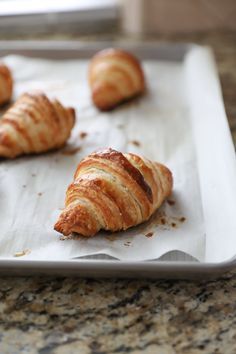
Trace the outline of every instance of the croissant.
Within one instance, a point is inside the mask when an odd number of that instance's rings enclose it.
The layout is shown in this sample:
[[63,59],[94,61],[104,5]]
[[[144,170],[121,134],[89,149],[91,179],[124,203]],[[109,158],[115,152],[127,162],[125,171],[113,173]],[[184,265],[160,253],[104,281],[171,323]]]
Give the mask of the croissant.
[[26,93],[21,96],[9,110],[5,113],[0,121],[0,157],[14,158],[17,156],[24,154],[39,153],[60,147],[65,143],[69,136],[75,120],[75,112],[73,108],[66,108],[57,100],[50,100],[42,93]]
[[93,236],[101,229],[113,231],[124,230],[141,223],[147,220],[170,194],[172,190],[173,182],[172,175],[168,168],[161,164],[130,153],[124,154],[112,149],[107,149],[90,154],[80,162],[75,173],[73,183],[69,185],[66,195],[65,207],[54,227],[55,230],[67,236],[74,232],[78,233],[85,236]]
[[2,105],[6,103],[10,100],[12,96],[13,86],[13,81],[11,72],[7,66],[1,62],[0,63],[0,105]]
[[92,59],[89,68],[89,82],[92,93],[92,99],[97,108],[104,111],[109,110],[113,108],[120,103],[140,94],[145,90],[145,84],[144,73],[138,60],[132,55],[122,50],[114,49],[106,49],[96,54]]

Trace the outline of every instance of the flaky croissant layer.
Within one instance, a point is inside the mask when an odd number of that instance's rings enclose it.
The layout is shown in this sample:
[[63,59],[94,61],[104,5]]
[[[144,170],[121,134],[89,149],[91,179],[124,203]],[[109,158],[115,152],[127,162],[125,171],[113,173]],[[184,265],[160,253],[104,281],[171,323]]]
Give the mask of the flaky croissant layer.
[[92,99],[95,105],[101,110],[110,110],[120,103],[140,94],[145,90],[145,82],[143,70],[138,60],[131,54],[122,50],[114,49],[110,48],[97,53],[92,59],[89,68],[89,82],[92,94]]
[[93,236],[101,229],[113,231],[125,230],[130,227],[141,223],[147,220],[156,210],[162,203],[166,197],[170,195],[173,185],[172,175],[168,168],[161,164],[147,159],[131,153],[124,154],[112,149],[106,149],[91,154],[80,162],[75,173],[73,183],[67,188],[65,207],[54,227],[57,231],[67,236],[74,232],[78,233],[85,236]]
[[50,100],[42,93],[26,93],[21,96],[9,110],[5,113],[0,121],[0,157],[13,158],[23,154],[41,153],[53,149],[61,147],[69,137],[75,121],[75,112],[73,108],[65,108],[58,100]]
[[10,100],[12,96],[13,86],[13,80],[12,75],[10,70],[4,63],[0,62],[0,105],[2,105],[6,103]]

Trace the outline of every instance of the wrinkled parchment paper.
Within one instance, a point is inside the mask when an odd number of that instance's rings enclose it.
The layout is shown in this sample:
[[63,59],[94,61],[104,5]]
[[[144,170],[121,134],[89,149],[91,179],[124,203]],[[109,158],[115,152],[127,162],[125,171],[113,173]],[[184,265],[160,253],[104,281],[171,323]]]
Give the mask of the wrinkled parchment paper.
[[[31,157],[22,157],[12,161],[0,160],[0,257],[9,258],[26,249],[31,251],[22,257],[25,259],[63,260],[90,255],[105,254],[121,260],[135,261],[156,259],[169,251],[178,250],[186,253],[201,261],[222,261],[235,255],[236,211],[235,195],[236,187],[236,173],[233,158],[233,149],[226,122],[213,61],[207,49],[198,48],[191,50],[184,62],[143,61],[148,90],[147,94],[108,113],[98,112],[91,102],[87,78],[88,60],[53,61],[15,56],[8,56],[3,59],[12,69],[16,83],[15,87],[14,98],[31,89],[41,89],[51,97],[57,97],[63,104],[75,107],[77,112],[77,122],[67,146],[59,151]],[[126,231],[117,233],[102,232],[90,239],[80,238],[62,241],[59,234],[53,230],[53,226],[64,204],[65,193],[78,163],[84,156],[101,147],[112,147],[123,152],[134,152],[165,164],[173,171],[174,181],[174,193],[149,222]]]

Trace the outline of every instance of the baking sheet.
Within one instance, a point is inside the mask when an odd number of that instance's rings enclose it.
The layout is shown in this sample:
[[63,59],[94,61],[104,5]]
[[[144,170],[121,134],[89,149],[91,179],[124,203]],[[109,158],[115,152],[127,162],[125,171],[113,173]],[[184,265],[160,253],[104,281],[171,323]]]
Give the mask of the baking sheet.
[[[222,251],[222,244],[213,242],[217,239],[211,238],[210,244],[206,234],[207,224],[203,214],[202,203],[201,179],[199,177],[199,158],[194,120],[194,103],[189,96],[188,84],[191,88],[191,74],[199,60],[199,51],[191,53],[184,63],[145,61],[144,66],[149,89],[146,96],[123,106],[111,113],[98,113],[91,103],[89,90],[86,83],[87,61],[78,60],[74,61],[55,62],[11,56],[4,59],[12,69],[17,82],[15,96],[30,89],[41,89],[51,96],[56,96],[65,104],[76,106],[78,120],[68,147],[63,151],[35,157],[20,158],[15,161],[1,162],[1,202],[0,217],[2,230],[0,244],[1,257],[13,257],[15,253],[27,248],[32,252],[23,258],[36,259],[65,259],[92,254],[106,254],[122,260],[140,260],[155,259],[172,250],[181,250],[201,261],[209,261],[211,253],[208,249],[214,249],[215,261],[221,261],[236,254],[231,243],[227,249]],[[175,183],[174,193],[171,199],[175,201],[174,205],[164,204],[160,211],[149,223],[132,229],[128,232],[110,235],[105,233],[88,240],[83,239],[60,241],[57,234],[52,229],[58,213],[58,207],[62,207],[67,186],[71,181],[75,167],[82,157],[99,147],[111,146],[122,151],[132,151],[160,161],[168,165],[173,172]],[[203,64],[210,62],[210,70],[212,70],[212,64],[205,51],[200,51]],[[166,224],[162,225],[161,219],[165,214]],[[79,148],[76,154],[69,154],[75,148]],[[81,139],[81,133],[87,132],[86,138]],[[154,232],[152,237],[146,237],[150,232]],[[184,217],[185,223],[179,220]],[[196,87],[196,80],[192,84]],[[235,203],[231,207],[234,211]]]

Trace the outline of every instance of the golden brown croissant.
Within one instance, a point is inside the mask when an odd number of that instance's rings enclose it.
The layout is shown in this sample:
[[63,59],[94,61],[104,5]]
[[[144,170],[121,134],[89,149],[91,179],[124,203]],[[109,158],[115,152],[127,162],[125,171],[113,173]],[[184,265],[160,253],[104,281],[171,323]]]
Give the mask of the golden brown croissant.
[[106,49],[96,54],[92,59],[89,69],[89,83],[91,88],[93,103],[101,110],[110,110],[120,103],[140,94],[145,90],[145,83],[143,71],[139,62],[133,55],[124,51],[116,49]]
[[73,127],[75,119],[75,112],[73,108],[65,108],[61,103],[56,100],[50,100],[42,93],[26,93],[21,96],[11,108],[5,113],[0,121],[0,156],[3,157],[12,158],[24,154],[39,153],[61,147],[67,140]]
[[172,175],[168,168],[163,165],[138,156],[130,153],[126,154],[110,149],[106,149],[98,152],[93,153],[81,161],[76,170],[73,183],[68,188],[66,195],[65,209],[62,212],[54,228],[59,232],[66,236],[74,232],[87,236],[93,236],[101,229],[113,231],[123,230],[141,223],[147,220],[171,193],[173,184]]
[[11,99],[12,95],[13,87],[13,81],[12,77],[11,72],[7,66],[1,62],[0,63],[0,105],[7,103]]

